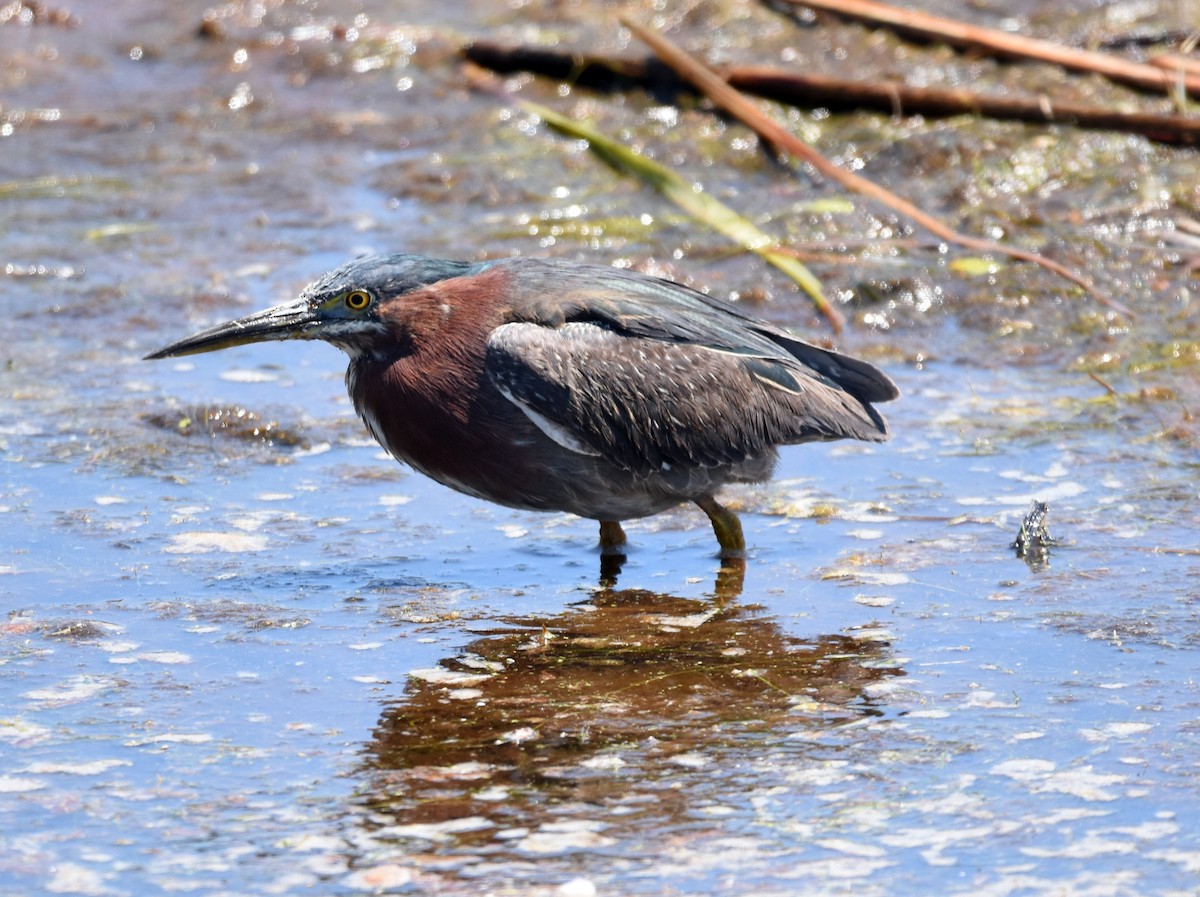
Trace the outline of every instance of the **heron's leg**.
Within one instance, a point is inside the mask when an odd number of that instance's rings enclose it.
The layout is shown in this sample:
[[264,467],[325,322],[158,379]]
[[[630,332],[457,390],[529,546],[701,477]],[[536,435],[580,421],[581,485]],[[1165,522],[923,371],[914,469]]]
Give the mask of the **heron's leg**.
[[721,557],[727,559],[744,558],[746,545],[741,524],[737,515],[717,502],[713,496],[705,495],[695,500],[697,505],[708,515],[721,548]]
[[626,535],[619,521],[612,521],[600,520],[600,546],[602,554],[611,555],[623,555],[627,540]]

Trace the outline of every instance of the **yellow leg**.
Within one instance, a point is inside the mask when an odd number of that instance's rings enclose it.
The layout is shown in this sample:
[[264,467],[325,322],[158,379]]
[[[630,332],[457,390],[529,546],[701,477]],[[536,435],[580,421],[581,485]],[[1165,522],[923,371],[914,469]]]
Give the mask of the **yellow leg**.
[[713,496],[707,495],[696,500],[696,504],[708,515],[721,548],[721,557],[727,559],[744,558],[746,546],[742,526],[737,515],[717,502]]
[[602,554],[611,555],[622,555],[627,542],[626,534],[618,521],[602,521],[600,523],[600,545]]

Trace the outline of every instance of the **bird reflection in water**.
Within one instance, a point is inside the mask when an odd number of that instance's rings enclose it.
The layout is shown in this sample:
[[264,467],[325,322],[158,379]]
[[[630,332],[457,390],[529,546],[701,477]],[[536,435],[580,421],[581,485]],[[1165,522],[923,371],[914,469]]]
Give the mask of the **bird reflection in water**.
[[868,687],[901,674],[886,642],[837,633],[807,640],[786,634],[761,607],[725,600],[696,600],[643,590],[600,588],[586,601],[551,617],[512,616],[433,669],[411,671],[404,696],[385,709],[363,759],[361,799],[375,840],[415,838],[432,828],[451,832],[455,848],[502,852],[521,843],[491,837],[495,832],[533,831],[581,806],[617,825],[669,825],[730,790],[729,776],[769,755],[779,755],[783,769],[801,767],[826,748],[818,742],[833,729],[883,714]]

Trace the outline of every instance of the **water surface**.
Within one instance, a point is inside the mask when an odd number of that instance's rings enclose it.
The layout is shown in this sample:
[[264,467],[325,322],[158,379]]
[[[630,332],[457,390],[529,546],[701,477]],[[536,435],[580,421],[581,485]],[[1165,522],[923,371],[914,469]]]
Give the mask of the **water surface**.
[[[1193,892],[1200,867],[1197,766],[1197,334],[1186,255],[1173,223],[1200,210],[1193,154],[1126,137],[963,121],[925,122],[868,116],[796,117],[807,138],[970,230],[1034,245],[1085,271],[1139,314],[1127,321],[1040,270],[1006,263],[982,278],[953,270],[955,254],[919,245],[862,251],[855,264],[813,263],[854,322],[839,343],[886,366],[906,395],[887,409],[896,438],[885,446],[835,445],[788,449],[772,484],[729,492],[753,548],[743,579],[722,573],[704,515],[687,508],[628,525],[633,550],[620,573],[602,571],[592,522],[499,509],[453,493],[393,464],[365,435],[343,392],[344,357],[327,345],[267,345],[151,365],[140,356],[194,329],[288,297],[323,270],[360,252],[401,248],[459,257],[515,252],[628,262],[755,302],[762,315],[821,337],[822,324],[789,285],[530,120],[467,88],[451,52],[465,33],[527,40],[531,29],[614,50],[619,40],[601,8],[515,12],[477,4],[241,7],[122,0],[1,24],[0,297],[7,323],[0,374],[0,893],[187,893],[738,894],[1161,894]],[[532,81],[526,95],[592,119],[692,175],[770,230],[811,245],[912,236],[889,215],[860,203],[809,206],[837,191],[766,159],[744,132],[686,101],[681,113],[648,96],[604,97]],[[1000,88],[1023,79],[1117,103],[1134,95],[1032,66],[1006,68],[833,22],[803,27],[758,10],[736,20],[706,4],[680,25],[685,38],[743,59],[751,45],[837,67],[836,46],[873,48],[860,65]],[[1013,10],[1050,37],[1119,28],[1089,6],[1027,3]],[[1022,563],[1009,547],[1032,500],[1048,501],[1056,545],[1043,566]],[[1168,4],[1128,27],[1172,27]]]

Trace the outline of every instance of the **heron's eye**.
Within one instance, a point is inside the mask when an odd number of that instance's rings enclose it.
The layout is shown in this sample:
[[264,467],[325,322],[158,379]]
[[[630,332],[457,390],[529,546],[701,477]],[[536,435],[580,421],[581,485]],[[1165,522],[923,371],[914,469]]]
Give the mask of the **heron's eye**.
[[361,290],[354,290],[347,293],[343,299],[347,308],[353,311],[362,311],[371,303],[371,297],[368,292]]

